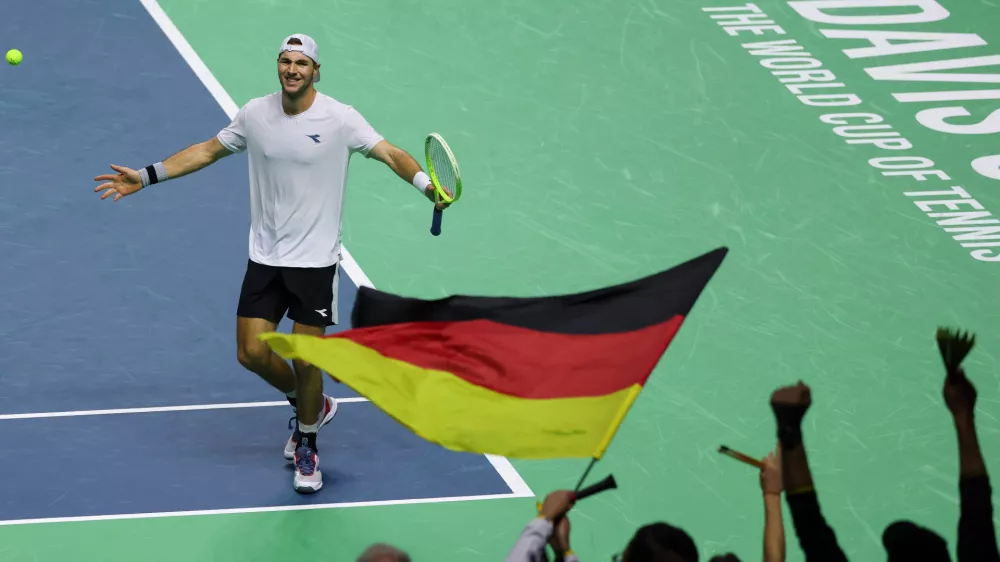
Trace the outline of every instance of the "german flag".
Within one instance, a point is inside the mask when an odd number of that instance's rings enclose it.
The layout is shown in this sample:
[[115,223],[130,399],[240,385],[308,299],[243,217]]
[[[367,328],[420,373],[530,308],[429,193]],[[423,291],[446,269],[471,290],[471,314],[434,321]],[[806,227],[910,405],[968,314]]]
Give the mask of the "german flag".
[[353,330],[324,337],[270,333],[261,336],[281,357],[306,361],[339,379],[422,438],[453,450],[518,458],[601,457],[644,384],[704,288],[723,261],[728,249],[720,248],[673,268],[626,284],[571,295],[525,298],[454,296],[438,300],[409,299],[368,288],[360,289],[352,314]]

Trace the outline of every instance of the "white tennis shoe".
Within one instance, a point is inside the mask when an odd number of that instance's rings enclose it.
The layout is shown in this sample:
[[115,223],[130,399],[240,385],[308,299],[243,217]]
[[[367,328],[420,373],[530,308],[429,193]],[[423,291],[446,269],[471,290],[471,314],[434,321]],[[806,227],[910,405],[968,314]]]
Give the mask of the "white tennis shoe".
[[318,467],[318,455],[313,449],[307,446],[301,446],[296,450],[294,455],[295,469],[293,484],[295,491],[304,494],[314,493],[322,488],[322,474]]

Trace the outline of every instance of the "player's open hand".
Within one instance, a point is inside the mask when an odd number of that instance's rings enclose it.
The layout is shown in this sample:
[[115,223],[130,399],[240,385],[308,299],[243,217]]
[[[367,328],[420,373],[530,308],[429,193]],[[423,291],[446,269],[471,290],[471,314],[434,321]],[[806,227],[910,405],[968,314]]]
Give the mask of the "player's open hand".
[[114,201],[118,201],[122,197],[132,194],[138,191],[142,188],[141,178],[137,171],[123,166],[111,165],[111,168],[118,174],[110,174],[100,175],[94,178],[94,181],[101,181],[105,182],[94,189],[95,192],[105,191],[101,196],[102,200],[114,194]]

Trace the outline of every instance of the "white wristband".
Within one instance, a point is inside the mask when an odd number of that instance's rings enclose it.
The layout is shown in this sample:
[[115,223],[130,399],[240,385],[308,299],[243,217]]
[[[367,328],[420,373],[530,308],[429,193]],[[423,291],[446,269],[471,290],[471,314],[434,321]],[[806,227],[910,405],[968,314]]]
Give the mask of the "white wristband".
[[142,188],[150,185],[166,181],[170,178],[169,177],[166,171],[165,166],[161,161],[138,170],[140,176]]
[[429,176],[423,171],[419,171],[414,177],[411,183],[418,191],[424,194],[427,186],[431,183]]

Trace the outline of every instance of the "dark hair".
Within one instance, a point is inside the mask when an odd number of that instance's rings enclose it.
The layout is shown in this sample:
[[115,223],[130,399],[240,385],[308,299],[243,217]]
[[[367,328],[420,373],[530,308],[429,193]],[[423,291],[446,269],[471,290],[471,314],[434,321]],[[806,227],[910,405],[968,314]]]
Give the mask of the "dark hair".
[[735,554],[731,553],[729,553],[722,555],[717,555],[711,558],[709,562],[741,562],[739,558]]
[[625,558],[628,562],[663,562],[667,561],[692,562],[698,562],[698,553],[693,539],[683,530],[663,522],[659,522],[644,526],[637,530],[626,550],[627,554]]
[[398,562],[410,562],[411,560],[407,553],[393,546],[383,543],[377,543],[370,546],[361,554],[357,560],[359,562],[370,562],[376,560],[384,560],[384,557],[392,557]]
[[923,562],[950,562],[951,558],[948,549],[947,542],[937,533],[908,521],[896,521],[888,526],[885,530],[882,537],[883,546],[886,550],[888,562],[900,562],[916,560]]

